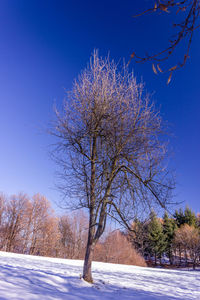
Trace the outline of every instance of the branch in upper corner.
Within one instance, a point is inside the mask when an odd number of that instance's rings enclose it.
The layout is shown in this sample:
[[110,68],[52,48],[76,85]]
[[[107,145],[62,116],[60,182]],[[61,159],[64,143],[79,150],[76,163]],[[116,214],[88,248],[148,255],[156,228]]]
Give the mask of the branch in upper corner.
[[[167,0],[159,1],[159,0],[155,2],[153,7],[142,12],[133,17],[138,17],[144,15],[154,13],[169,13],[176,10],[176,15],[182,13],[184,14],[183,21],[173,24],[173,27],[179,29],[175,33],[175,37],[169,41],[168,47],[158,52],[156,52],[150,55],[146,54],[145,56],[136,55],[135,50],[130,56],[129,64],[134,57],[137,63],[151,62],[153,71],[155,74],[162,73],[170,73],[167,82],[168,85],[171,80],[173,72],[183,67],[186,63],[189,57],[189,54],[193,38],[194,31],[200,28],[200,24],[198,24],[200,17],[200,0],[185,0],[181,1],[171,0]],[[180,62],[176,62],[178,63],[172,67],[168,67],[165,69],[160,67],[161,63],[168,60],[176,51],[178,46],[184,42],[182,41],[186,41],[186,45],[184,53]],[[157,68],[155,67],[157,64]]]

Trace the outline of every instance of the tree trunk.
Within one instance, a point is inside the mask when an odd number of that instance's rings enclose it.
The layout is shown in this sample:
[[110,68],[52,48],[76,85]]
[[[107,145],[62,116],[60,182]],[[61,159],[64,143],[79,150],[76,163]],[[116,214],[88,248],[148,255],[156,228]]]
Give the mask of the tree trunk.
[[84,263],[83,272],[83,279],[88,282],[93,282],[91,269],[92,263],[93,255],[95,244],[94,235],[95,237],[95,219],[94,215],[95,199],[95,175],[96,167],[95,163],[96,151],[96,141],[97,139],[95,134],[93,137],[92,143],[91,164],[91,171],[90,192],[90,218],[89,223],[88,238]]
[[91,239],[88,238],[88,241],[86,251],[84,263],[83,274],[83,279],[88,282],[93,283],[92,272],[91,273],[92,262],[94,250],[94,245],[95,247],[94,243],[91,242]]
[[90,217],[88,234],[88,238],[86,250],[84,263],[83,272],[83,279],[88,282],[93,283],[92,273],[91,271],[93,255],[95,244],[94,236],[95,232],[92,209],[90,211]]
[[181,249],[179,245],[179,261],[180,267],[182,262],[181,257]]
[[173,253],[170,249],[169,252],[169,257],[170,265],[173,265],[173,261],[174,261],[173,257]]
[[184,249],[185,255],[185,265],[186,267],[188,262],[187,257],[187,251],[188,250]]
[[196,268],[196,261],[197,257],[194,257],[193,260],[193,270],[197,269]]

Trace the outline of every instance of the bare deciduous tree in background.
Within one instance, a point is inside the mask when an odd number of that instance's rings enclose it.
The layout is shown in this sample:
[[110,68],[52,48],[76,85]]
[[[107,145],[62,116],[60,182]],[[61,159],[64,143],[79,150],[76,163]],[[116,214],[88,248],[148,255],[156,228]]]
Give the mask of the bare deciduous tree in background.
[[[30,232],[29,237],[30,235],[29,253],[34,255],[37,254],[46,255],[44,254],[45,252],[47,256],[46,250],[44,249],[47,249],[46,242],[50,244],[50,248],[53,247],[53,243],[51,243],[50,242],[51,238],[53,237],[55,233],[53,230],[59,226],[53,226],[56,222],[54,213],[52,209],[49,201],[43,196],[39,194],[35,194],[37,195],[34,195],[31,202],[32,206],[31,205],[30,215],[29,219],[31,220],[30,225]],[[52,228],[52,231],[49,229]],[[54,248],[55,250],[55,246],[54,244]]]
[[61,254],[63,258],[73,258],[73,247],[74,243],[72,229],[70,225],[70,221],[68,216],[61,216],[59,222],[59,228],[61,235]]
[[142,266],[145,267],[147,266],[143,257],[133,248],[132,243],[128,240],[126,236],[119,231],[117,230],[109,233],[106,238],[104,242],[98,243],[97,244],[95,248],[94,256],[94,260],[99,261],[113,263],[132,265]]
[[64,181],[63,189],[70,199],[69,205],[78,208],[83,207],[89,209],[89,221],[88,238],[83,271],[83,277],[87,282],[92,282],[91,266],[94,248],[105,229],[107,217],[111,216],[130,228],[129,222],[139,207],[151,207],[152,203],[165,207],[170,196],[172,186],[163,163],[167,154],[166,145],[163,139],[163,134],[160,114],[150,101],[148,97],[143,95],[143,84],[138,84],[132,73],[130,75],[125,67],[122,72],[117,70],[117,65],[108,58],[104,59],[100,58],[96,50],[90,61],[88,68],[83,71],[75,83],[64,104],[64,109],[62,113],[57,112],[57,124],[53,133],[59,138],[54,154],[63,169],[62,177]]
[[196,228],[187,224],[184,224],[179,228],[175,231],[174,246],[179,248],[180,254],[183,253],[185,254],[185,262],[187,265],[187,257],[189,257],[192,263],[194,269],[196,268],[196,264],[198,259],[200,255],[200,239],[199,230]]
[[5,224],[5,219],[6,203],[6,197],[2,194],[0,194],[0,248],[1,250],[4,249],[5,243],[5,235],[6,231]]
[[79,211],[79,213],[74,213],[70,215],[72,216],[62,216],[60,219],[59,226],[61,234],[61,242],[63,247],[63,251],[62,256],[64,257],[67,255],[68,258],[77,259],[83,259],[84,257],[86,246],[88,227],[88,220],[87,216],[82,212],[84,211]]
[[164,71],[170,72],[168,83],[170,82],[171,78],[173,72],[183,67],[189,57],[189,53],[193,37],[194,31],[200,27],[200,0],[156,0],[151,8],[135,16],[136,17],[146,14],[153,13],[165,13],[176,12],[177,18],[181,13],[181,21],[178,21],[173,24],[174,30],[174,36],[170,39],[168,47],[160,51],[153,54],[147,54],[143,57],[139,56],[134,52],[132,53],[131,58],[135,57],[137,62],[141,63],[142,62],[151,61],[153,70],[156,74],[163,71],[162,67],[160,67],[160,63],[165,61],[169,59],[175,51],[180,44],[182,43],[185,50],[181,61],[174,65],[168,68]]
[[21,237],[20,233],[22,232],[26,225],[27,217],[27,213],[26,215],[27,209],[28,199],[27,195],[23,194],[19,194],[17,195],[13,195],[6,204],[4,230],[4,235],[5,239],[4,242],[5,251],[9,251],[8,252],[12,251],[16,252],[18,248],[20,248],[21,241]]

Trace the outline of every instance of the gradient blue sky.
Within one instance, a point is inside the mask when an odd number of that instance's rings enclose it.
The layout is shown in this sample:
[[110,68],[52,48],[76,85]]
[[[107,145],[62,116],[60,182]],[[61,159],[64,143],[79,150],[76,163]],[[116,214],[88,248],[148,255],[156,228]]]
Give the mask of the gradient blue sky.
[[[122,58],[128,60],[131,53],[135,50],[142,55],[145,51],[160,49],[167,45],[167,37],[171,28],[169,24],[172,16],[150,16],[133,19],[133,15],[147,7],[153,2],[149,0],[96,1],[36,0],[0,0],[0,138],[1,142],[0,153],[0,190],[8,195],[22,191],[31,195],[37,192],[42,193],[53,203],[61,198],[60,193],[54,189],[56,165],[50,160],[48,155],[49,145],[54,142],[53,138],[45,133],[49,123],[53,118],[53,106],[55,102],[60,105],[64,96],[64,88],[70,89],[73,80],[86,65],[94,48],[98,48],[101,56],[107,55],[109,50],[111,57],[118,61]],[[176,201],[185,201],[195,212],[199,211],[200,183],[200,140],[199,136],[200,128],[200,32],[196,32],[192,46],[190,59],[185,67],[176,73],[170,85],[166,86],[166,76],[157,76],[153,73],[150,64],[139,65],[132,62],[130,66],[139,80],[143,78],[146,83],[146,88],[161,109],[162,117],[171,124],[171,130],[174,134],[171,144],[174,152],[173,165],[176,170],[177,178]]]

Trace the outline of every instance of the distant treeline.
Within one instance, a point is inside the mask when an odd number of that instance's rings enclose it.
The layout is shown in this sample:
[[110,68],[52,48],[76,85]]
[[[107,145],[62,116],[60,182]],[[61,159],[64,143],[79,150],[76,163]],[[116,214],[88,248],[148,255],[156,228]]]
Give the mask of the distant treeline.
[[[0,194],[0,250],[4,251],[27,254],[55,257],[74,259],[84,259],[87,240],[88,228],[88,216],[82,211],[61,216],[57,216],[53,210],[50,203],[44,196],[37,194],[32,197],[22,194],[15,195],[8,197]],[[132,224],[132,232],[128,231],[122,232],[118,230],[108,232],[95,247],[94,260],[98,261],[146,266],[146,262],[151,265],[154,264],[161,264],[178,265],[183,266],[192,264],[194,268],[199,263],[200,257],[200,216],[195,214],[187,207],[184,212],[181,210],[175,212],[173,217],[169,217],[166,212],[163,218],[158,218],[153,211],[145,221],[135,220]]]
[[174,215],[170,217],[166,212],[162,218],[158,218],[152,210],[148,219],[142,222],[140,220],[136,220],[132,225],[133,232],[127,234],[129,239],[140,254],[144,257],[147,262],[157,264],[166,265],[168,264],[172,266],[188,266],[192,265],[194,269],[200,262],[200,215],[193,212],[188,207],[183,211],[182,209],[175,211]]
[[[74,259],[84,259],[85,253],[88,230],[88,217],[81,211],[67,215],[57,216],[51,207],[50,203],[44,196],[37,194],[32,197],[23,194],[19,194],[8,197],[0,194],[0,250],[4,251],[27,254]],[[126,236],[119,231],[109,231],[101,242],[96,245],[94,260],[106,262],[130,264],[144,266],[146,266],[145,260],[133,247],[131,241],[128,240]]]

